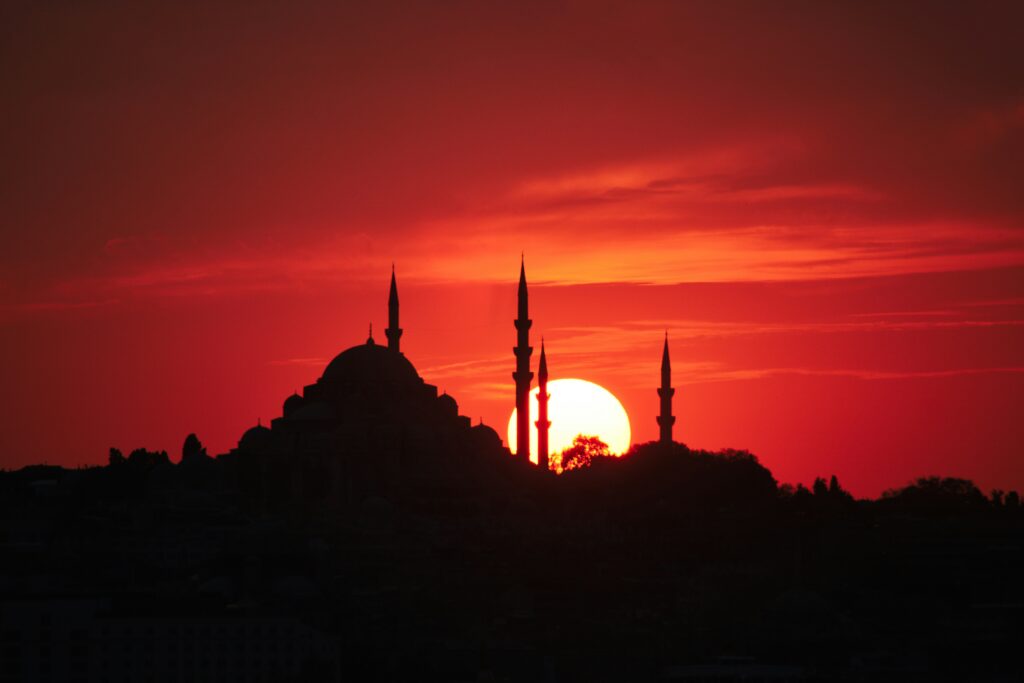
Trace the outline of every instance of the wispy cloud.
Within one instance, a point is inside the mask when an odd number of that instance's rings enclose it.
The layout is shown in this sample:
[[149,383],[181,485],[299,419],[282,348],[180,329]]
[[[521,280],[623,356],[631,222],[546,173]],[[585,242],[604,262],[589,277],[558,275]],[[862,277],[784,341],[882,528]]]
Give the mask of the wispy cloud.
[[1024,367],[1011,366],[1009,367],[994,367],[962,368],[943,370],[903,371],[885,371],[850,369],[812,369],[795,367],[791,368],[767,368],[728,370],[694,378],[695,382],[751,380],[774,376],[792,375],[834,377],[846,377],[870,381],[879,380],[914,379],[940,378],[984,374],[1024,374]]
[[1024,263],[1024,233],[1015,227],[983,222],[890,218],[876,208],[889,201],[882,191],[862,184],[840,180],[801,181],[773,175],[767,159],[798,158],[807,151],[800,142],[775,141],[745,147],[710,149],[677,157],[598,165],[568,173],[519,178],[487,197],[474,197],[460,212],[412,220],[396,234],[347,228],[294,242],[284,240],[210,246],[197,253],[194,244],[177,244],[168,236],[120,234],[102,244],[103,266],[94,274],[71,276],[22,301],[36,302],[37,310],[89,301],[129,301],[134,299],[232,295],[295,290],[340,282],[378,278],[395,257],[401,262],[405,282],[504,282],[517,253],[527,249],[532,280],[561,284],[613,282],[646,283],[813,280],[1013,266]]
[[[1011,330],[1024,328],[1024,319],[988,320],[969,315],[970,310],[951,309],[919,311],[857,312],[826,320],[789,322],[731,321],[673,318],[627,320],[617,324],[556,326],[547,330],[548,359],[557,377],[601,377],[625,387],[646,386],[659,361],[662,334],[667,329],[673,348],[673,370],[679,382],[688,384],[745,380],[782,375],[851,377],[867,380],[942,377],[988,373],[1016,373],[1022,370],[1018,366],[978,367],[939,367],[896,370],[885,368],[857,368],[820,366],[822,358],[806,365],[764,366],[736,365],[742,358],[693,360],[692,352],[679,349],[713,348],[718,341],[735,340],[758,345],[757,337],[786,336],[799,340],[800,348],[805,348],[816,335],[830,335],[938,332],[948,330]],[[473,401],[508,399],[508,383],[478,381],[482,378],[505,376],[511,360],[504,354],[426,366],[420,371],[426,380],[439,384],[458,384],[461,395]]]

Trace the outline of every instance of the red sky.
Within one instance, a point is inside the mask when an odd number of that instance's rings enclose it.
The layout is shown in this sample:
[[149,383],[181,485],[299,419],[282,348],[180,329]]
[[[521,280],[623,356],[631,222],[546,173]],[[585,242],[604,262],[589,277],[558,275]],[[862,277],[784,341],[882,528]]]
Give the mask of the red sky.
[[1024,488],[1024,63],[1020,3],[895,3],[374,3],[368,7],[245,2],[131,6],[91,3],[8,3],[0,11],[0,156],[0,388],[0,465],[102,463],[108,446],[164,448],[177,455],[185,435],[195,430],[213,452],[224,452],[257,417],[272,419],[289,392],[313,381],[333,354],[364,339],[369,320],[383,329],[390,263],[397,262],[406,352],[425,378],[454,394],[463,412],[504,430],[513,401],[514,298],[520,250],[526,251],[535,337],[546,336],[552,377],[576,376],[603,384],[622,399],[637,440],[655,439],[660,343],[666,327],[672,340],[678,438],[697,448],[751,448],[782,482],[833,474],[861,496],[931,473],[972,477],[984,488]]

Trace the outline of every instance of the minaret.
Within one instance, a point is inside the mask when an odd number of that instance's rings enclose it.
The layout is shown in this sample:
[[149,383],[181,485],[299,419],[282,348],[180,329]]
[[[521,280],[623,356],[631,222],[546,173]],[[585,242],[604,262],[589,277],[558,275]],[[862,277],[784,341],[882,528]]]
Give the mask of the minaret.
[[385,332],[388,340],[388,348],[396,353],[400,353],[400,341],[403,331],[399,326],[399,302],[396,283],[394,265],[393,263],[388,305],[388,315],[389,325]]
[[672,399],[675,390],[671,386],[671,371],[666,330],[661,369],[661,387],[657,390],[660,397],[660,414],[657,418],[657,422],[660,427],[660,444],[673,444],[673,426],[676,418],[672,415]]
[[529,399],[530,386],[533,374],[530,370],[530,357],[533,349],[529,345],[529,330],[532,324],[528,314],[528,298],[524,259],[521,266],[518,294],[518,317],[514,322],[517,332],[517,346],[513,349],[516,357],[516,371],[512,374],[516,385],[517,426],[516,424],[517,455],[529,460],[530,446]]
[[544,343],[542,337],[542,348],[540,357],[538,375],[539,393],[537,397],[538,405],[538,419],[535,423],[538,431],[538,466],[544,471],[549,470],[548,436],[551,423],[548,419],[548,400],[550,396],[547,390],[548,373]]

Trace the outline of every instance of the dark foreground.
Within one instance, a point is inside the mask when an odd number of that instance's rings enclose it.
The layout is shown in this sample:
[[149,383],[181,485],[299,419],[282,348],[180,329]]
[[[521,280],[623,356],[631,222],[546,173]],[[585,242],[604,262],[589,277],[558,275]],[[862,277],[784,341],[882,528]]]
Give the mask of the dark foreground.
[[0,634],[0,681],[329,681],[343,680],[600,681],[1023,680],[1024,582],[1024,516],[1016,494],[987,496],[960,480],[924,480],[876,501],[854,501],[835,482],[809,490],[777,487],[769,472],[745,453],[707,454],[649,445],[625,459],[550,478],[508,461],[488,462],[458,471],[412,467],[390,472],[347,505],[267,496],[267,482],[254,486],[243,464],[222,459],[171,465],[156,454],[139,454],[105,468],[72,471],[41,467],[0,474]]

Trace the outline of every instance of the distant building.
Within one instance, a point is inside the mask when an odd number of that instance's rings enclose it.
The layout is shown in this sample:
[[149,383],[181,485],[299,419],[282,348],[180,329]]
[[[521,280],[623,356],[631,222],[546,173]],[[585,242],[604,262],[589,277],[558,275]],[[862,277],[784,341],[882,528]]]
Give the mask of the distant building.
[[501,440],[493,429],[483,424],[471,425],[470,418],[460,415],[455,399],[424,381],[401,350],[397,285],[392,271],[389,299],[388,346],[377,344],[371,332],[365,343],[346,349],[329,362],[318,380],[284,400],[281,416],[272,420],[269,427],[259,424],[246,431],[227,458],[246,462],[252,485],[268,497],[280,496],[283,490],[306,501],[321,500],[340,505],[357,503],[367,495],[389,495],[393,472],[435,468],[482,453],[502,451]]
[[675,390],[671,385],[671,369],[668,344],[668,336],[666,331],[661,366],[661,386],[658,390],[660,401],[660,415],[656,418],[660,429],[660,444],[673,444],[673,427],[676,419],[672,412],[672,400]]
[[530,440],[529,401],[530,387],[533,375],[530,369],[530,358],[533,349],[529,344],[529,332],[532,322],[528,313],[528,294],[524,260],[521,265],[518,294],[518,314],[514,324],[517,331],[517,346],[513,349],[516,360],[516,369],[512,376],[515,382],[517,419],[516,430],[516,455],[526,461],[530,461]]
[[[249,428],[225,458],[241,463],[247,491],[255,492],[266,507],[287,499],[341,506],[357,504],[372,495],[390,497],[400,485],[394,474],[436,473],[491,454],[508,453],[496,431],[484,424],[472,425],[468,417],[460,415],[456,399],[424,381],[399,347],[404,331],[400,326],[398,287],[392,267],[388,301],[387,345],[377,344],[371,330],[365,342],[342,351],[329,362],[317,381],[284,399],[281,416]],[[530,389],[532,381],[528,289],[523,261],[519,279],[515,354],[516,459],[530,463]],[[549,453],[548,372],[543,344],[540,365],[541,392],[538,398],[538,462],[546,470]],[[666,334],[661,371],[661,412],[657,419],[663,444],[673,442],[673,429],[671,372]]]
[[549,430],[552,422],[548,419],[548,406],[550,395],[547,390],[548,370],[543,338],[538,372],[539,392],[537,397],[538,405],[538,419],[535,423],[538,431],[538,467],[543,471],[547,471],[549,467]]

